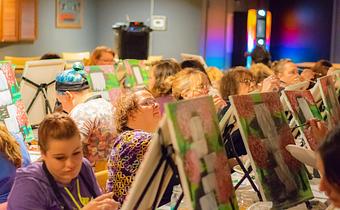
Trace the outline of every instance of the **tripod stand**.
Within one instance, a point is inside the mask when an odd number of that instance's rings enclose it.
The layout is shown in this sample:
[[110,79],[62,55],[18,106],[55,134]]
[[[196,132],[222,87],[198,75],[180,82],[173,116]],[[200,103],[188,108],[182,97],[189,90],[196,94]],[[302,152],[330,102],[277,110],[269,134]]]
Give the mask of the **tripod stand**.
[[44,83],[38,84],[32,81],[25,77],[22,78],[22,79],[32,85],[36,88],[36,90],[35,94],[28,107],[26,111],[27,111],[28,114],[31,109],[39,94],[40,93],[42,93],[43,97],[44,97],[45,111],[46,114],[52,113],[52,109],[48,100],[47,95],[47,89],[51,84],[55,83],[55,80],[52,81],[48,83]]

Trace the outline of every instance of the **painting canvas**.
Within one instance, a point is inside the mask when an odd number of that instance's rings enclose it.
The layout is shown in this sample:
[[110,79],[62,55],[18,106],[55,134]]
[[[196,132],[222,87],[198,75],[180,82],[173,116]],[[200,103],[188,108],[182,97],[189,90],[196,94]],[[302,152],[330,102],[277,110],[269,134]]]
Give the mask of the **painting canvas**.
[[56,0],[56,27],[59,28],[81,28],[82,24],[83,6],[83,0]]
[[[22,79],[20,83],[20,91],[22,95],[22,100],[26,108],[30,123],[33,125],[38,125],[43,120],[47,113],[51,113],[53,111],[56,101],[55,79],[57,75],[64,70],[65,65],[65,61],[61,59],[49,59],[43,60],[29,61],[25,63],[25,67],[22,75]],[[39,88],[39,84],[42,88]],[[50,111],[48,107],[51,107]],[[46,97],[47,100],[45,100],[45,95]]]
[[304,91],[284,91],[285,99],[289,108],[293,116],[293,120],[294,120],[296,125],[301,127],[299,128],[305,140],[307,141],[309,148],[315,151],[317,149],[318,143],[308,128],[308,125],[304,125],[307,121],[311,119],[315,119],[322,120],[321,114],[318,108],[310,91],[306,90]]
[[128,87],[143,86],[147,86],[149,81],[149,69],[147,65],[145,60],[127,59],[123,61],[127,75],[126,73],[126,83]]
[[328,128],[331,129],[335,127],[340,121],[340,107],[334,84],[333,76],[324,76],[326,77],[318,78],[318,79],[320,91],[323,103],[325,107],[326,111],[327,120],[328,124]]
[[262,196],[265,200],[272,201],[274,209],[282,209],[294,206],[313,197],[304,165],[292,157],[285,147],[289,144],[295,144],[292,134],[287,122],[279,97],[278,93],[256,93],[256,94],[233,96],[230,97],[231,102],[234,107],[235,113],[241,132],[242,138],[246,147],[248,155],[251,159],[253,169],[255,169],[255,176]]
[[103,66],[87,66],[86,65],[85,70],[87,74],[87,79],[91,88],[91,90],[95,92],[100,93],[103,98],[114,103],[118,97],[121,93],[121,91],[119,81],[117,77],[115,69],[113,65],[105,65]]
[[190,209],[209,210],[215,209],[224,210],[233,210],[238,209],[237,203],[231,179],[227,156],[226,155],[220,132],[214,105],[211,97],[203,97],[190,100],[180,101],[166,104],[165,109],[168,120],[171,138],[173,143],[176,155],[176,161],[185,197],[192,204]]
[[19,90],[19,87],[15,78],[14,68],[12,66],[9,62],[0,62],[0,85],[1,89],[0,92],[0,122],[5,124],[7,128],[12,134],[14,136],[23,136],[25,141],[29,142],[35,139],[32,129],[27,116],[23,102],[21,98],[21,94]]

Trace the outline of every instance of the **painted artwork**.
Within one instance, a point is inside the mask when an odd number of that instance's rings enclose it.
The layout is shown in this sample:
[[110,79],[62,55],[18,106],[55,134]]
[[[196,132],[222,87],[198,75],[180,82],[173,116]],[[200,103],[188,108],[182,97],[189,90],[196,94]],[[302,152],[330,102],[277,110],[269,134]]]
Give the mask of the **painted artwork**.
[[284,91],[285,99],[290,110],[293,116],[295,122],[302,134],[304,138],[308,143],[309,148],[314,151],[317,149],[318,143],[308,128],[308,126],[306,123],[308,120],[313,119],[322,120],[321,114],[318,108],[310,91],[306,90],[304,91]]
[[126,73],[126,86],[132,88],[130,87],[141,86],[146,86],[148,85],[149,77],[149,67],[145,64],[145,60],[127,59],[123,61],[127,75]]
[[318,78],[318,79],[320,90],[321,95],[323,103],[326,109],[326,112],[328,127],[330,129],[334,128],[340,121],[340,107],[338,99],[334,85],[334,81],[333,76],[324,76],[326,77]]
[[171,139],[175,148],[176,158],[176,162],[180,176],[185,198],[190,199],[191,209],[206,210],[211,210],[215,209],[224,210],[236,210],[238,207],[231,178],[230,169],[228,165],[228,160],[226,155],[219,128],[215,108],[211,97],[199,98],[171,103],[166,104],[165,108],[168,119]]
[[121,91],[119,81],[116,75],[116,73],[115,69],[113,65],[106,65],[104,66],[86,66],[85,69],[91,90],[93,91],[101,94],[103,98],[109,101],[114,104],[116,100],[121,93]]
[[82,24],[83,14],[83,0],[56,0],[56,24],[57,28],[81,28]]
[[252,163],[252,166],[256,173],[256,179],[262,196],[265,200],[273,202],[273,209],[284,209],[298,204],[313,198],[313,196],[304,165],[292,157],[290,153],[285,149],[286,145],[295,143],[284,112],[278,93],[257,93],[248,95],[231,96],[230,99],[235,111],[236,116],[243,140]]
[[26,142],[30,142],[35,139],[31,126],[29,122],[27,114],[26,114],[24,105],[22,101],[21,96],[18,85],[15,78],[14,68],[12,66],[9,62],[0,62],[0,118],[0,122],[5,124],[7,128],[12,134],[14,136],[23,136]]

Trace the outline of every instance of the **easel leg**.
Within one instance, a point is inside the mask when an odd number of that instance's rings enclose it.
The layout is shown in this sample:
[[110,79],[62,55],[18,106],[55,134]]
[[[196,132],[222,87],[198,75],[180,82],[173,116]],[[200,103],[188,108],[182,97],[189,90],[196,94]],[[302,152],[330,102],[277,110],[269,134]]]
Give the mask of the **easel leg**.
[[307,208],[308,209],[312,209],[312,205],[310,201],[306,201],[305,204]]
[[[47,90],[46,87],[44,91],[44,89],[41,91],[43,95],[45,102],[45,112],[46,114],[51,113],[52,113],[52,110],[47,97]],[[45,92],[46,90],[46,94]]]
[[[243,163],[236,152],[236,150],[233,142],[232,139],[228,139],[231,141],[232,149],[232,151],[237,161],[241,168],[244,173],[244,176],[245,178],[242,177],[242,178],[237,185],[240,186],[241,183],[247,178],[255,192],[256,192],[260,201],[263,201],[261,194],[257,187],[250,176],[250,171],[251,173],[252,169],[250,166],[249,171],[246,169]],[[236,186],[235,189],[237,189]]]
[[34,96],[27,109],[27,113],[29,113],[30,110],[38,95],[41,90],[39,87],[36,91],[36,92]]

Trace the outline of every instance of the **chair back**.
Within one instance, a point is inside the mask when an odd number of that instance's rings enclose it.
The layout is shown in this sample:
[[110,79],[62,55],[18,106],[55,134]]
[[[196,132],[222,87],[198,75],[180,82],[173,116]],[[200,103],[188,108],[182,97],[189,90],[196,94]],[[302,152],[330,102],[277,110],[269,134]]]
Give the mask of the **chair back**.
[[67,61],[66,68],[68,69],[72,68],[73,63],[76,62],[83,62],[85,64],[88,59],[89,61],[90,56],[90,52],[63,52],[62,54],[62,58]]
[[105,170],[97,172],[96,171],[95,176],[99,186],[103,191],[104,188],[104,191],[106,187],[106,183],[108,178],[108,170]]
[[25,67],[25,63],[28,61],[40,60],[40,56],[28,57],[20,57],[10,56],[6,56],[5,55],[4,60],[12,61],[10,62],[15,65],[15,71],[17,82],[20,83],[24,67]]

